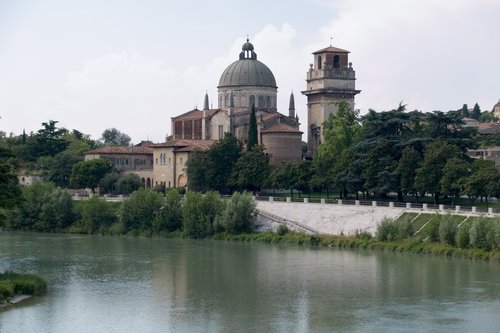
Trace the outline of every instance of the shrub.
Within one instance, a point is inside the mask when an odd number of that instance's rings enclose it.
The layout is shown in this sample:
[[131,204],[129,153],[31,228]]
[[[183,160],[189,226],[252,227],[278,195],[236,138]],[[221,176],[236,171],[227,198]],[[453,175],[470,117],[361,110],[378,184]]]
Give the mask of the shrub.
[[186,236],[193,238],[203,238],[213,234],[215,227],[215,221],[220,220],[220,216],[224,208],[224,204],[216,192],[208,192],[205,196],[197,192],[188,192],[182,207],[182,212],[183,230]]
[[3,301],[12,297],[14,293],[14,286],[12,282],[7,280],[0,280],[0,302],[4,302]]
[[451,215],[444,215],[446,216],[441,216],[438,229],[439,234],[439,238],[442,243],[448,244],[454,246],[455,244],[455,239],[457,226],[453,219],[452,219]]
[[376,236],[377,240],[382,241],[392,241],[396,239],[397,238],[398,230],[397,226],[394,220],[393,220],[389,218],[384,218],[379,224],[377,227]]
[[35,275],[29,274],[21,274],[10,272],[6,272],[0,275],[0,284],[9,288],[8,285],[10,283],[13,289],[12,294],[22,294],[37,295],[41,294],[45,292],[47,287],[46,282],[42,278]]
[[228,232],[235,233],[249,231],[257,218],[257,213],[255,201],[251,195],[245,192],[243,193],[235,192],[229,201],[226,205],[219,222],[223,229]]
[[178,193],[177,189],[172,189],[167,192],[165,203],[156,216],[153,224],[155,232],[174,231],[180,229],[182,225],[182,196]]
[[77,212],[79,213],[80,217],[79,221],[81,225],[86,233],[93,234],[104,228],[108,228],[112,224],[116,222],[117,218],[115,211],[109,203],[102,198],[95,196],[86,201],[82,201],[77,207]]
[[141,188],[130,196],[130,198],[122,202],[120,217],[120,222],[122,223],[124,232],[137,231],[151,231],[155,216],[158,214],[163,203],[163,195],[150,189],[145,189]]
[[280,224],[277,228],[276,230],[276,234],[280,236],[282,236],[286,235],[290,231],[288,227],[284,224]]
[[470,228],[470,224],[468,223],[464,223],[459,227],[457,228],[456,235],[456,246],[462,248],[467,248],[470,244],[470,234],[469,232]]
[[481,218],[475,221],[474,221],[470,229],[470,242],[471,246],[482,249],[490,250],[495,247],[496,243],[495,238],[495,232],[493,228],[493,221],[483,218]]
[[137,190],[141,187],[141,182],[140,178],[137,174],[131,173],[125,173],[127,174],[122,174],[116,183],[116,188],[115,192],[118,194],[123,194],[127,195]]

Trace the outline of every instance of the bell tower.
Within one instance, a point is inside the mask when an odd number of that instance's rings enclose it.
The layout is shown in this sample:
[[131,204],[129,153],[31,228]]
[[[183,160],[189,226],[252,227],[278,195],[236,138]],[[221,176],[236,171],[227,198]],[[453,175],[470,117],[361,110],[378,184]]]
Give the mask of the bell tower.
[[329,47],[313,52],[314,59],[314,63],[310,65],[306,80],[307,90],[301,92],[307,96],[308,118],[308,150],[314,155],[318,145],[322,142],[322,125],[328,118],[330,114],[336,115],[337,111],[337,103],[342,100],[347,101],[353,109],[354,107],[354,97],[361,91],[355,89],[355,72],[351,64],[348,60],[348,55],[350,52],[330,45]]

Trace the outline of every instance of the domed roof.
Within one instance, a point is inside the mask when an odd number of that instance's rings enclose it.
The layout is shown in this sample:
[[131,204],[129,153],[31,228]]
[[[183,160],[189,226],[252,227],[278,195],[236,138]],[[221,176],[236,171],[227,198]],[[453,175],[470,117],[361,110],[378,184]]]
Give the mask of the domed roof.
[[269,68],[264,64],[258,60],[252,44],[248,40],[243,46],[240,55],[240,59],[234,62],[227,67],[222,74],[219,83],[219,87],[232,86],[261,86],[277,88],[275,77]]

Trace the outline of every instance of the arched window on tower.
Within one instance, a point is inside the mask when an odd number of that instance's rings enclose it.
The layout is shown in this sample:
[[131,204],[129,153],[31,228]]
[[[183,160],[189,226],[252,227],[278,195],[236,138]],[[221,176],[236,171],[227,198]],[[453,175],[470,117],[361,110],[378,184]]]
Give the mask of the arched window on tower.
[[249,107],[251,107],[255,105],[255,97],[254,95],[250,95],[249,100]]
[[340,59],[339,55],[335,55],[333,58],[333,67],[336,68],[340,68]]
[[258,106],[259,108],[263,108],[264,106],[264,98],[263,96],[259,96],[258,101]]
[[269,108],[271,107],[271,103],[270,96],[266,96],[266,107]]
[[322,69],[322,57],[320,56],[318,56],[318,69]]

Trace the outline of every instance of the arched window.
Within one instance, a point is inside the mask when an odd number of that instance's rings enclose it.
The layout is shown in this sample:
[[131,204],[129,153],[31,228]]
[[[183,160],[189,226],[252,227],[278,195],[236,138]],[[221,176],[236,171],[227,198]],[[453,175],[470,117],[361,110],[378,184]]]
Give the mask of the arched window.
[[258,106],[259,108],[263,108],[264,106],[264,98],[263,96],[259,96],[258,101]]
[[255,105],[255,97],[254,95],[250,95],[249,100],[249,107],[251,107]]
[[270,96],[266,96],[266,107],[269,107],[267,108],[271,107],[271,101]]
[[335,55],[333,59],[333,67],[336,68],[340,68],[340,59],[339,55]]
[[322,57],[320,56],[318,56],[318,69],[322,69]]
[[224,106],[227,107],[229,106],[229,95],[226,95],[225,97],[225,101]]

